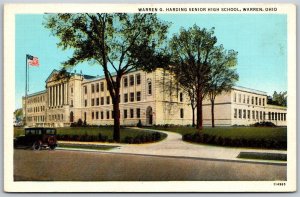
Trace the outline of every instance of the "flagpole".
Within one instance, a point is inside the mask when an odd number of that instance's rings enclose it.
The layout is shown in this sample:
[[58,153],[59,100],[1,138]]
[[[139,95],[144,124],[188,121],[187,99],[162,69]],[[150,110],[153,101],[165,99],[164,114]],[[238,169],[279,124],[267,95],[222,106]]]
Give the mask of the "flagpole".
[[28,86],[27,82],[28,70],[28,62],[27,60],[28,56],[26,53],[25,67],[26,69],[25,76],[26,74],[25,78],[26,82],[25,80],[25,97],[24,112],[25,123],[24,126],[27,125],[27,118],[26,120],[27,113],[26,109],[27,105],[27,87],[28,89],[27,85]]

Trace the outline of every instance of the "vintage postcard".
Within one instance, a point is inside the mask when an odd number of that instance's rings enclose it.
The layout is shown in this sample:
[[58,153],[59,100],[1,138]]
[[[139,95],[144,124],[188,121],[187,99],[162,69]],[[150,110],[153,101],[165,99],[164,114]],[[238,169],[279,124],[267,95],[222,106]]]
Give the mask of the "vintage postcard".
[[296,6],[290,4],[169,4],[5,4],[4,9],[4,187],[6,192],[292,192],[296,190]]

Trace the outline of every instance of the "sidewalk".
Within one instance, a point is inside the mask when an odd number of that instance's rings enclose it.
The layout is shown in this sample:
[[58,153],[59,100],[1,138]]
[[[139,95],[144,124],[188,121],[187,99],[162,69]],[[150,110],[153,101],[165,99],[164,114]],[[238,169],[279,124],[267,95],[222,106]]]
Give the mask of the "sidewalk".
[[[80,144],[93,144],[98,145],[117,146],[119,147],[108,150],[99,150],[100,152],[121,153],[131,154],[148,155],[161,156],[184,157],[208,159],[221,160],[240,161],[244,161],[264,163],[279,163],[283,164],[287,162],[279,161],[261,160],[257,160],[243,159],[237,158],[240,152],[248,152],[271,153],[277,153],[286,154],[288,151],[278,150],[255,149],[245,148],[234,148],[215,146],[209,145],[195,144],[183,141],[181,135],[177,133],[151,129],[151,131],[156,131],[164,133],[168,135],[167,138],[159,142],[146,144],[129,144],[113,143],[91,142],[71,142],[61,141],[61,143]],[[135,129],[147,130],[148,129],[134,128]]]

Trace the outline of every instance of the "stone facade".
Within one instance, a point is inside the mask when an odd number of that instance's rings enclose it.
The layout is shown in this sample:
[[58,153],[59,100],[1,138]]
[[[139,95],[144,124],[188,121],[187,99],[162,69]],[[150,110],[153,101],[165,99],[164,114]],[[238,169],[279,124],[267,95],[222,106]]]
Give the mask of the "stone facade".
[[[90,125],[113,125],[113,110],[112,101],[104,77],[96,77],[74,73],[65,72],[64,75],[55,69],[46,80],[46,90],[29,95],[27,97],[25,106],[25,99],[23,96],[23,108],[26,109],[26,126],[46,126],[61,127],[70,126],[71,123],[76,122],[80,119]],[[192,125],[192,112],[188,96],[183,93],[177,83],[169,73],[161,69],[152,72],[134,71],[124,75],[121,82],[120,97],[120,119],[121,125],[136,125],[140,119],[143,125],[163,125],[167,124],[182,125]],[[241,125],[247,125],[266,120],[271,121],[278,125],[286,125],[286,108],[282,107],[267,105],[267,95],[263,92],[239,87],[235,87],[229,92],[223,94],[216,97],[215,104],[215,124],[220,126]],[[211,125],[211,108],[209,100],[205,99],[203,105],[203,121],[204,125]]]

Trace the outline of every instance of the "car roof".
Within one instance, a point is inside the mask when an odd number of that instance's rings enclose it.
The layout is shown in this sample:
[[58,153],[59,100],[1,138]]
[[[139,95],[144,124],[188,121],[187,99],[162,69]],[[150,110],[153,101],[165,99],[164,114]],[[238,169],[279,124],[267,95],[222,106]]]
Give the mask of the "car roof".
[[29,128],[25,128],[25,130],[30,129],[54,129],[56,128],[46,127],[31,127]]

